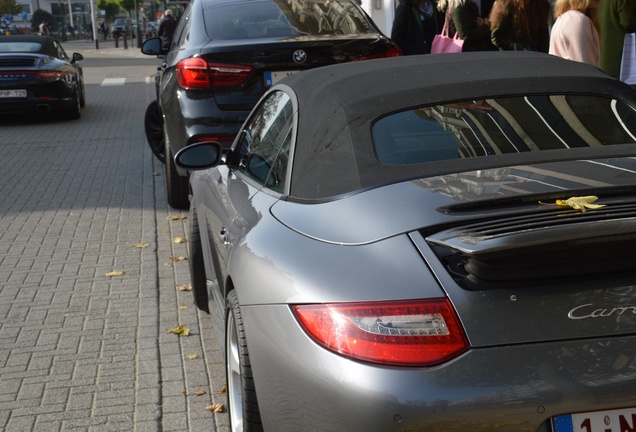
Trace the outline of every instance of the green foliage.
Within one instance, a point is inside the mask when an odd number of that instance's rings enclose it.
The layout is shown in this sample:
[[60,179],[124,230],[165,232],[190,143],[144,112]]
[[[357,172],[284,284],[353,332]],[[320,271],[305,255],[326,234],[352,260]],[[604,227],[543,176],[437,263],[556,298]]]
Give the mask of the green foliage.
[[48,21],[48,26],[51,31],[54,31],[55,21],[54,16],[50,13],[42,9],[38,9],[33,12],[31,26],[31,30],[36,33],[39,31],[39,26],[44,20]]
[[0,0],[0,15],[10,14],[8,13],[16,14],[20,13],[22,10],[22,6],[16,3],[15,0]]
[[119,4],[123,10],[128,11],[134,11],[135,9],[135,5],[141,5],[141,1],[137,0],[135,3],[135,0],[119,0]]
[[97,8],[105,11],[107,21],[112,22],[116,16],[118,16],[121,8],[119,4],[114,0],[99,0],[97,3]]

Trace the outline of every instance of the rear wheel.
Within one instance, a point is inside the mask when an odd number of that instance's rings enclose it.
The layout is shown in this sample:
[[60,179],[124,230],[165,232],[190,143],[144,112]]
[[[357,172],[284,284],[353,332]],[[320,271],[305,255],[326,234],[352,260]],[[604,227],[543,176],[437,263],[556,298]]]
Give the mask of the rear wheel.
[[144,125],[146,137],[152,152],[159,161],[165,164],[165,149],[163,125],[163,118],[157,100],[155,100],[149,104],[145,112]]
[[66,112],[66,117],[70,119],[79,119],[81,116],[81,105],[79,91],[80,90],[76,90],[73,95],[73,100],[74,104],[73,108],[72,108]]
[[190,240],[189,238],[190,253],[189,262],[193,296],[196,307],[205,312],[209,313],[206,277],[203,256],[203,252],[197,214],[194,203],[195,202],[191,202],[189,219],[190,227]]
[[263,432],[258,405],[243,323],[238,298],[235,291],[231,291],[228,295],[226,305],[226,364],[227,392],[230,422],[231,432]]
[[165,172],[167,199],[170,206],[176,209],[183,209],[188,208],[189,203],[188,198],[189,186],[187,177],[180,176],[177,172],[173,154],[167,142],[164,145],[166,158],[165,163]]

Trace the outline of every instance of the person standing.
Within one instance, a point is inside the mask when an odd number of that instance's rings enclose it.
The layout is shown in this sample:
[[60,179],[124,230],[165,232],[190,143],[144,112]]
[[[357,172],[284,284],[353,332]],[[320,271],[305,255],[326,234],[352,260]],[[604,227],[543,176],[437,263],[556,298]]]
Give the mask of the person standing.
[[106,41],[109,29],[109,28],[107,23],[105,19],[104,21],[102,21],[100,28],[100,30],[103,35],[103,40]]
[[173,13],[171,9],[166,9],[164,14],[164,18],[161,22],[158,29],[158,35],[162,41],[162,49],[166,51],[169,50],[173,35],[177,26],[177,22],[173,16]]
[[396,10],[391,33],[391,38],[398,46],[402,51],[404,55],[429,54],[431,50],[431,46],[434,36],[440,33],[442,24],[439,17],[441,16],[433,0],[401,0]]
[[457,32],[460,38],[464,40],[462,51],[487,51],[495,49],[490,40],[490,22],[479,15],[479,9],[475,0],[438,0],[438,9],[450,14],[450,25],[449,34],[452,38]]
[[500,50],[523,50],[543,52],[547,53],[549,49],[549,31],[548,21],[550,14],[551,6],[548,0],[496,0],[493,5],[490,16],[492,43]]
[[50,33],[48,26],[48,22],[47,20],[43,20],[39,26],[39,34],[45,36],[49,35]]
[[554,7],[554,13],[556,20],[551,30],[549,54],[572,60],[591,64],[598,67],[600,62],[600,46],[598,28],[598,22],[594,22],[593,18],[599,5],[599,0],[556,0]]
[[636,32],[636,0],[601,0],[598,9],[598,17],[600,28],[600,68],[607,73],[615,78],[619,78],[620,72],[625,34]]

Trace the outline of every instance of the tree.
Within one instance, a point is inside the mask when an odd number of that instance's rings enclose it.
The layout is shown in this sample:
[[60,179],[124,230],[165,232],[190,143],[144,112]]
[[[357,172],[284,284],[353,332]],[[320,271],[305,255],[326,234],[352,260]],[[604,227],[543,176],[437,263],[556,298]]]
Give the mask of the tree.
[[32,17],[31,26],[31,30],[36,33],[39,31],[39,26],[44,20],[48,21],[50,30],[54,30],[53,25],[54,27],[55,20],[54,16],[50,13],[42,9],[38,9],[34,11]]
[[0,15],[15,14],[19,14],[22,10],[22,5],[17,4],[14,0],[0,0]]
[[115,17],[119,14],[120,9],[120,5],[114,0],[100,0],[97,4],[97,8],[105,11],[107,21],[112,22]]

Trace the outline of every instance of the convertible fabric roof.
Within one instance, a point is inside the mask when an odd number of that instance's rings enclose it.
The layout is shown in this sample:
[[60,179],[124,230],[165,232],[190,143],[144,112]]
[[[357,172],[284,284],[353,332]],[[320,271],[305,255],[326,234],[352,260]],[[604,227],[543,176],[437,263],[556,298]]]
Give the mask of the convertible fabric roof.
[[10,36],[0,36],[0,43],[19,42],[23,42],[36,43],[41,44],[41,49],[34,53],[49,55],[47,56],[57,57],[57,50],[55,47],[53,38],[49,36],[31,35],[12,35]]
[[540,53],[526,52],[480,52],[453,54],[410,56],[348,63],[312,69],[286,78],[278,86],[289,86],[298,97],[299,124],[291,183],[290,198],[300,200],[322,200],[380,184],[393,182],[399,179],[421,177],[475,169],[506,165],[512,160],[525,164],[524,158],[549,160],[547,156],[536,153],[448,161],[405,166],[387,166],[379,163],[374,153],[371,135],[372,123],[384,114],[424,105],[512,95],[555,94],[602,94],[629,101],[636,107],[635,94],[632,89],[592,66]]

